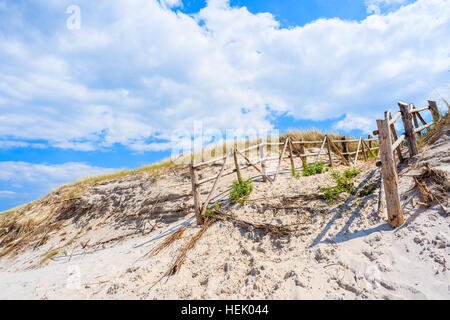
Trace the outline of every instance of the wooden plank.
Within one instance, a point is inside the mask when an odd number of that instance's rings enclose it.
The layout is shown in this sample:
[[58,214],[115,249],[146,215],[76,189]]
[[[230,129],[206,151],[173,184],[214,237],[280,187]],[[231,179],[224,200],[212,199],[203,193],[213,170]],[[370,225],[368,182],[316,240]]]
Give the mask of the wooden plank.
[[403,212],[401,207],[400,198],[398,190],[398,177],[392,151],[392,144],[389,120],[385,119],[383,120],[377,120],[377,124],[379,132],[380,144],[380,155],[383,179],[389,224],[394,228],[401,226],[404,222]]
[[316,159],[316,163],[317,162],[320,160],[320,156],[323,151],[323,150],[325,146],[325,144],[327,140],[327,135],[325,135],[325,136],[320,149]]
[[301,141],[292,141],[293,144],[319,144],[323,142],[324,141],[304,141],[303,137]]
[[344,156],[333,142],[333,141],[330,140],[330,143],[333,148],[337,154],[341,157],[344,163],[348,166],[350,166],[350,164],[346,158]]
[[218,182],[220,179],[224,171],[225,166],[228,158],[231,154],[234,151],[230,151],[232,152],[228,153],[224,161],[220,172],[217,177],[209,194],[205,202],[202,206],[201,211],[201,215],[200,213],[201,218],[203,217],[205,213],[213,194],[214,194],[217,187]]
[[244,158],[247,162],[249,164],[262,175],[265,180],[272,183],[272,180],[265,174],[254,164],[249,160],[246,156],[239,152],[239,150],[236,150],[236,152]]
[[427,107],[419,108],[413,108],[415,109],[410,111],[413,115],[413,113],[417,113],[427,110],[431,109],[430,108],[428,105]]
[[205,165],[210,164],[217,162],[221,160],[223,161],[226,157],[226,155],[224,156],[210,160],[208,160],[208,161],[196,164],[194,164],[194,168],[198,168]]
[[389,119],[389,124],[391,125],[395,123],[401,116],[402,115],[401,112],[399,112],[393,117],[391,117],[390,121]]
[[395,151],[400,145],[404,140],[405,139],[405,135],[404,134],[400,136],[392,146],[392,151],[395,152]]
[[431,100],[428,100],[430,110],[432,114],[433,120],[436,123],[440,121],[441,117],[441,115],[436,102]]
[[346,139],[342,140],[333,140],[333,143],[354,143],[359,142],[359,139]]
[[327,150],[330,164],[329,165],[332,169],[333,167],[333,162],[332,157],[330,144],[328,135],[327,138]]
[[359,152],[360,150],[362,137],[360,137],[359,142],[358,144],[356,153],[354,161],[354,165],[356,165],[358,157]]
[[198,179],[197,174],[194,167],[193,162],[191,162],[190,167],[191,180],[192,186],[192,190],[194,202],[194,207],[196,219],[197,224],[199,225],[203,224],[203,221],[201,211],[202,211],[201,204],[201,197],[198,186]]
[[284,144],[281,154],[279,158],[278,166],[277,167],[273,180],[275,182],[283,159],[284,154],[286,150],[287,145],[289,141],[289,137],[287,137]]
[[406,138],[408,145],[408,146],[410,157],[412,157],[418,154],[418,146],[416,138],[416,135],[414,131],[412,119],[412,115],[409,110],[409,105],[405,103],[401,102],[398,102],[398,104],[402,113],[402,118],[404,126]]
[[419,133],[423,130],[428,128],[434,124],[435,123],[431,122],[415,129],[414,131],[415,133]]

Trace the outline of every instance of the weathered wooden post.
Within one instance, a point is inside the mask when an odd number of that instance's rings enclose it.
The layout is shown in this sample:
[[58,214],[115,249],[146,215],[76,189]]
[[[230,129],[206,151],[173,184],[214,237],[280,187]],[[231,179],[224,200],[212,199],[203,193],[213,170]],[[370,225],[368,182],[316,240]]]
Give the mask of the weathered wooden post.
[[241,174],[239,165],[237,157],[237,151],[236,153],[237,147],[237,142],[235,138],[234,148],[233,151],[233,155],[236,171],[237,177],[239,182],[242,181],[242,176]]
[[436,102],[434,101],[428,100],[429,107],[432,114],[433,120],[436,123],[440,120],[441,116],[441,115]]
[[344,136],[342,136],[341,141],[342,139],[342,144],[343,150],[342,154],[343,154],[345,159],[348,161],[349,161],[348,149],[347,146],[346,137]]
[[372,137],[369,133],[368,138],[368,140],[369,148],[372,149]]
[[202,209],[201,206],[201,197],[198,184],[198,179],[197,174],[194,167],[194,163],[192,161],[190,165],[190,169],[192,188],[194,202],[194,206],[196,219],[197,224],[199,225],[203,224],[203,220],[201,214]]
[[412,157],[418,154],[418,146],[416,138],[416,135],[414,131],[413,123],[412,119],[412,115],[409,110],[409,105],[403,102],[398,102],[402,115],[402,118],[404,126],[406,139],[407,140],[410,157]]
[[394,162],[392,146],[392,140],[389,123],[389,120],[386,119],[382,120],[377,120],[377,124],[379,132],[380,155],[382,170],[382,174],[385,193],[385,197],[387,206],[388,219],[391,226],[394,228],[401,226],[404,222],[404,218],[398,190],[398,179],[395,162]]
[[327,134],[327,150],[329,158],[330,163],[329,166],[332,167],[333,167],[333,163],[331,151],[329,136]]
[[[259,147],[260,153],[261,169],[263,174],[266,175],[266,161],[264,160],[265,158],[265,145],[263,143],[263,139],[260,139],[259,141],[260,145],[260,149]],[[266,181],[265,179],[264,182]]]

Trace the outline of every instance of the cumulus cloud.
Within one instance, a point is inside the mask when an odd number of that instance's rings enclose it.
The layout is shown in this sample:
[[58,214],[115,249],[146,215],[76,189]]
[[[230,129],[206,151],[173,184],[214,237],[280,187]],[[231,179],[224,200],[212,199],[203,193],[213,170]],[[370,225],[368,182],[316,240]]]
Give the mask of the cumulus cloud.
[[20,162],[8,161],[6,162],[0,162],[0,199],[6,199],[4,202],[0,201],[0,211],[34,200],[43,196],[53,189],[56,189],[62,185],[89,176],[95,176],[116,171],[117,169],[102,168],[88,165],[84,163],[72,162],[54,165],[46,164],[36,164],[25,162]]
[[376,14],[380,14],[382,9],[385,9],[390,8],[408,3],[413,2],[413,0],[365,0],[365,2],[367,9],[367,13],[372,14],[370,13]]
[[[324,120],[346,117],[348,126],[336,125],[348,130],[361,127],[353,118],[373,119],[398,100],[409,100],[419,104],[432,96],[433,88],[448,82],[450,44],[447,40],[450,29],[450,2],[446,0],[419,0],[386,15],[373,15],[360,22],[336,19],[320,19],[301,27],[281,28],[279,22],[269,13],[253,14],[243,7],[230,7],[226,0],[209,0],[206,7],[193,16],[169,9],[183,4],[179,0],[102,0],[81,4],[82,23],[80,30],[68,30],[65,25],[67,1],[49,2],[34,0],[33,4],[43,19],[31,19],[24,14],[21,2],[8,4],[16,14],[0,14],[4,30],[0,32],[0,138],[18,141],[43,140],[55,147],[82,150],[96,150],[121,144],[133,150],[161,150],[172,146],[168,140],[175,129],[192,130],[194,121],[201,120],[205,126],[221,130],[239,128],[272,128],[271,116],[286,113],[298,119]],[[43,23],[46,16],[61,16],[60,20]],[[379,5],[394,1],[370,1]]]

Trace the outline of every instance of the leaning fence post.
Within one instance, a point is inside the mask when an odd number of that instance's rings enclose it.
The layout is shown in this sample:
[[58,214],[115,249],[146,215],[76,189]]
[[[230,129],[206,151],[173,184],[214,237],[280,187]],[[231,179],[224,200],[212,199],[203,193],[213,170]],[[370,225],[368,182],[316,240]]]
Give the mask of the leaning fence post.
[[431,114],[432,112],[433,121],[436,123],[440,120],[441,116],[440,112],[435,101],[428,100],[429,107],[430,109]]
[[385,196],[387,207],[388,218],[390,225],[394,228],[401,226],[404,222],[404,218],[398,190],[398,179],[395,162],[394,160],[392,146],[392,139],[389,124],[389,120],[385,119],[386,120],[377,120],[377,124],[379,132],[380,156],[382,169],[383,185],[384,183]]
[[201,216],[201,209],[202,211],[201,204],[201,197],[200,192],[198,186],[198,181],[197,174],[195,170],[193,162],[191,162],[190,166],[190,170],[192,186],[193,197],[194,201],[194,205],[196,220],[197,224],[199,225],[203,224],[203,220]]
[[398,102],[402,115],[402,118],[404,126],[406,139],[407,140],[410,157],[412,157],[418,154],[418,146],[415,133],[412,119],[412,115],[409,110],[409,105],[405,103],[401,102]]

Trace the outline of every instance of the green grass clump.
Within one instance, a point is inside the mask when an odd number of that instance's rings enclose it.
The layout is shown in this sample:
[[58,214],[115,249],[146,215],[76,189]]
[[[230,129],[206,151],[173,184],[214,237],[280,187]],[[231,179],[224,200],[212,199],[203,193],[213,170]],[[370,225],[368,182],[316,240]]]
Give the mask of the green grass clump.
[[352,168],[345,170],[342,175],[336,171],[331,172],[332,177],[336,184],[336,186],[332,187],[327,187],[321,189],[324,193],[323,198],[329,202],[333,202],[343,191],[350,194],[353,192],[353,178],[360,173],[357,169]]
[[319,161],[321,162],[316,162],[312,164],[307,164],[303,167],[302,171],[304,176],[309,176],[317,174],[321,174],[321,173],[325,172],[325,166],[323,161]]
[[232,188],[230,192],[230,199],[234,202],[238,202],[242,204],[246,201],[253,190],[253,183],[250,179],[246,180],[241,179],[237,180],[233,180]]

